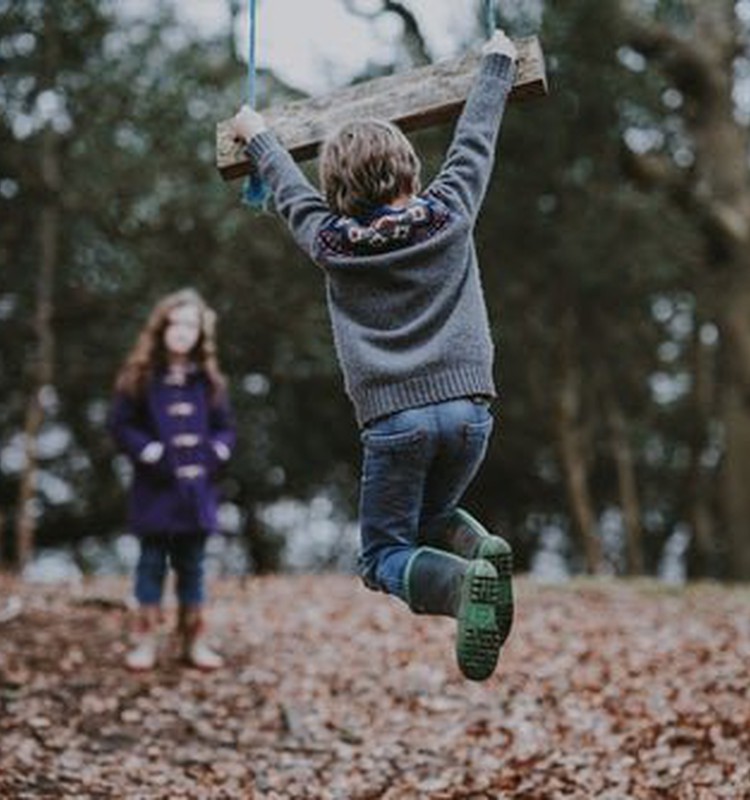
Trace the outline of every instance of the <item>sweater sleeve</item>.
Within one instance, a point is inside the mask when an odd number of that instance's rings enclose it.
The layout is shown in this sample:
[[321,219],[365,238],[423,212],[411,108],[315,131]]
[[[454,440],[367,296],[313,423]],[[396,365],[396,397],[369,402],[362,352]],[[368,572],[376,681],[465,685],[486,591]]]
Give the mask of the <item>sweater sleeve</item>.
[[430,186],[430,190],[447,195],[453,202],[457,202],[473,222],[479,211],[491,175],[498,133],[515,73],[515,66],[509,57],[499,54],[491,54],[483,57],[477,76],[456,127],[452,142],[440,171]]
[[334,216],[320,193],[311,184],[290,155],[271,132],[266,131],[254,137],[246,148],[246,152],[257,167],[260,175],[269,187],[272,193],[276,210],[288,226],[297,243],[314,259],[314,245],[316,235],[322,224]]

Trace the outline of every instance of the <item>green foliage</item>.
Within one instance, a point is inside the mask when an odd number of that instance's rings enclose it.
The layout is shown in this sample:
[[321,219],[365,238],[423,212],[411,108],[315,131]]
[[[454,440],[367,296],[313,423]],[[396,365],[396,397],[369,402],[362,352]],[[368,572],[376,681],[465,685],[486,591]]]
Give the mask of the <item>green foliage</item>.
[[[0,408],[3,444],[10,444],[21,427],[28,389],[28,365],[33,364],[35,337],[31,328],[38,255],[35,220],[40,188],[40,124],[31,116],[40,102],[41,36],[58,36],[61,48],[54,64],[45,65],[61,114],[54,122],[64,166],[61,199],[63,232],[54,301],[55,307],[57,409],[48,415],[48,430],[59,425],[73,432],[72,446],[42,461],[42,468],[72,487],[75,501],[43,501],[40,543],[112,531],[123,527],[122,491],[112,470],[113,454],[103,425],[115,371],[156,298],[182,285],[196,285],[220,313],[220,355],[228,375],[241,433],[241,446],[227,482],[228,495],[252,515],[255,504],[289,494],[307,496],[341,472],[340,461],[353,462],[354,427],[340,389],[325,313],[321,275],[307,264],[271,217],[254,217],[238,202],[239,185],[223,185],[214,167],[213,130],[219,105],[227,112],[240,100],[244,67],[233,61],[222,40],[202,42],[199,49],[186,39],[165,7],[153,18],[124,27],[110,4],[63,2],[50,7],[46,21],[33,3],[15,4],[0,45],[11,57],[2,76],[3,114],[0,120],[0,177],[6,190],[2,194],[3,303],[10,310],[1,317],[0,369],[9,392]],[[3,484],[2,507],[12,521],[17,472],[10,468]],[[33,38],[19,55],[10,44],[28,31]],[[245,388],[249,374],[262,382],[263,392],[253,394]],[[19,138],[17,130],[23,115],[29,115],[30,134]]]
[[[500,430],[476,490],[489,514],[517,532],[519,543],[537,544],[530,530],[539,514],[553,520],[566,510],[564,478],[555,450],[563,325],[571,316],[574,321],[574,360],[583,377],[580,422],[587,438],[596,512],[620,504],[610,450],[603,400],[613,392],[626,413],[645,491],[651,480],[671,482],[671,471],[662,464],[656,476],[645,462],[644,445],[654,431],[654,403],[648,379],[659,368],[658,347],[665,335],[650,311],[654,298],[687,289],[695,264],[695,234],[664,197],[639,193],[624,179],[620,166],[624,127],[623,102],[654,116],[658,110],[662,85],[656,78],[627,70],[617,57],[622,41],[617,2],[583,0],[549,5],[542,36],[548,61],[551,94],[545,101],[510,109],[501,138],[496,176],[484,210],[478,236],[491,315],[497,323],[501,383]],[[670,532],[676,510],[673,497],[667,501],[672,519],[658,532],[659,540]]]
[[[230,114],[243,97],[245,66],[235,61],[227,36],[192,42],[161,3],[150,17],[124,26],[114,2],[67,0],[51,3],[27,1],[0,4],[0,383],[0,438],[6,454],[21,430],[36,342],[32,324],[39,255],[37,221],[43,190],[40,159],[43,120],[53,126],[63,166],[59,200],[63,221],[55,301],[57,405],[50,409],[48,427],[70,431],[70,445],[41,459],[44,470],[72,487],[70,499],[42,497],[41,543],[115,531],[123,526],[123,500],[103,422],[113,377],[154,299],[185,284],[196,286],[219,311],[219,348],[237,414],[241,445],[224,487],[245,512],[247,530],[259,537],[254,509],[279,497],[307,498],[326,487],[354,514],[358,463],[357,433],[338,373],[325,307],[323,277],[300,253],[275,217],[251,214],[239,201],[240,184],[223,185],[213,165],[214,122]],[[678,113],[663,104],[665,84],[655,73],[628,68],[618,3],[613,0],[548,1],[542,33],[552,91],[547,99],[509,108],[498,151],[498,164],[476,234],[497,345],[501,396],[496,437],[468,503],[512,536],[522,565],[528,565],[544,520],[568,529],[570,511],[555,437],[564,325],[572,320],[572,353],[583,378],[580,422],[585,434],[594,500],[599,514],[620,503],[606,420],[606,397],[616,396],[627,418],[648,528],[652,569],[665,539],[685,517],[685,444],[694,432],[686,400],[656,403],[651,384],[654,373],[689,374],[689,341],[653,312],[655,302],[693,309],[700,249],[694,227],[663,196],[638,193],[622,175],[623,133],[633,127],[656,130],[673,149],[684,144]],[[451,130],[438,128],[415,136],[428,180],[447,147]],[[0,462],[0,509],[10,521],[15,510],[17,469]],[[272,76],[260,75],[263,101],[279,102],[291,93]],[[664,360],[665,342],[678,354]]]

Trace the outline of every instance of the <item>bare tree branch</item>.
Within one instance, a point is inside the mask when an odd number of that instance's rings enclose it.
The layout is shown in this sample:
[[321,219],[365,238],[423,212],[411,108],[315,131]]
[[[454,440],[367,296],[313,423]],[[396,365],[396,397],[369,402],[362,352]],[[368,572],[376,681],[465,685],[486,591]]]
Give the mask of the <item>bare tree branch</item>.
[[704,184],[696,181],[692,171],[680,171],[666,154],[636,154],[624,145],[621,154],[621,160],[625,174],[644,189],[657,189],[665,192],[681,207],[698,219],[717,254],[724,256],[737,248],[746,246],[750,238],[750,222],[731,205],[722,202],[712,194]]
[[638,17],[626,16],[626,35],[629,45],[647,58],[656,61],[664,72],[683,94],[699,102],[708,102],[716,90],[716,82],[721,80],[721,74],[716,68],[709,51],[694,41],[687,41],[663,25],[651,21],[647,23]]
[[620,156],[621,161],[625,174],[643,188],[663,190],[676,197],[689,193],[691,185],[689,174],[678,169],[670,158],[664,154],[647,153],[643,154],[636,153],[623,143]]
[[351,13],[357,16],[370,19],[375,19],[383,13],[388,12],[395,14],[402,20],[404,27],[404,43],[411,61],[416,65],[428,64],[432,61],[427,45],[415,15],[403,4],[394,0],[383,0],[380,8],[372,11],[368,11],[361,8],[356,0],[343,0],[346,9]]

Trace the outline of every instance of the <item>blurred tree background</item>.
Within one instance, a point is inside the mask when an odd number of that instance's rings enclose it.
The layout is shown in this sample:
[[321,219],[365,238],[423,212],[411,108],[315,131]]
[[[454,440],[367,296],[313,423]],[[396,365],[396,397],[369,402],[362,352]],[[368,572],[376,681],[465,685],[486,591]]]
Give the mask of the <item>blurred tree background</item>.
[[[494,179],[476,234],[498,353],[498,423],[489,458],[466,503],[509,536],[525,570],[552,553],[574,573],[654,574],[683,552],[688,576],[750,580],[750,367],[750,181],[747,168],[750,107],[749,0],[647,0],[500,0],[500,12],[511,33],[539,32],[546,53],[551,92],[547,99],[511,107],[503,129]],[[231,115],[245,94],[246,68],[237,47],[242,2],[226,0],[227,29],[207,36],[185,26],[166,1],[126,22],[114,0],[0,0],[0,554],[9,565],[28,562],[35,548],[116,537],[124,527],[122,471],[104,427],[114,374],[153,301],[183,284],[197,287],[219,311],[222,364],[229,377],[242,443],[223,486],[258,570],[283,565],[283,541],[267,526],[267,509],[280,500],[309,501],[324,494],[341,517],[356,516],[359,439],[333,354],[320,272],[303,258],[275,217],[251,214],[238,200],[239,187],[223,185],[214,166],[214,123]],[[391,69],[432,60],[423,3],[340,1],[347,14],[400,25]],[[429,180],[450,140],[450,126],[414,135]],[[259,73],[260,107],[299,96],[276,75]],[[481,38],[481,2],[466,0],[466,14],[476,18],[475,40]],[[355,81],[383,71],[375,65]]]

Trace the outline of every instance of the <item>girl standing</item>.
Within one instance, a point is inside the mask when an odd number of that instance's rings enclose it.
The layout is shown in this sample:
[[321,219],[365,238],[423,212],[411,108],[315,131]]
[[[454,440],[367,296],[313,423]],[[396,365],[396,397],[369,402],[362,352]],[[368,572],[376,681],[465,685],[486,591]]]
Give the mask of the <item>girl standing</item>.
[[222,666],[222,658],[209,647],[204,636],[204,556],[207,536],[217,530],[218,494],[216,480],[221,466],[229,460],[236,439],[223,376],[218,366],[215,330],[216,315],[194,289],[184,289],[167,296],[157,303],[117,376],[115,397],[110,418],[110,430],[117,444],[134,465],[134,475],[129,498],[129,520],[132,531],[140,538],[140,554],[135,575],[135,594],[139,607],[134,648],[126,656],[126,667],[135,670],[151,670],[157,662],[164,580],[169,566],[175,571],[178,606],[178,629],[186,661],[205,671]]

